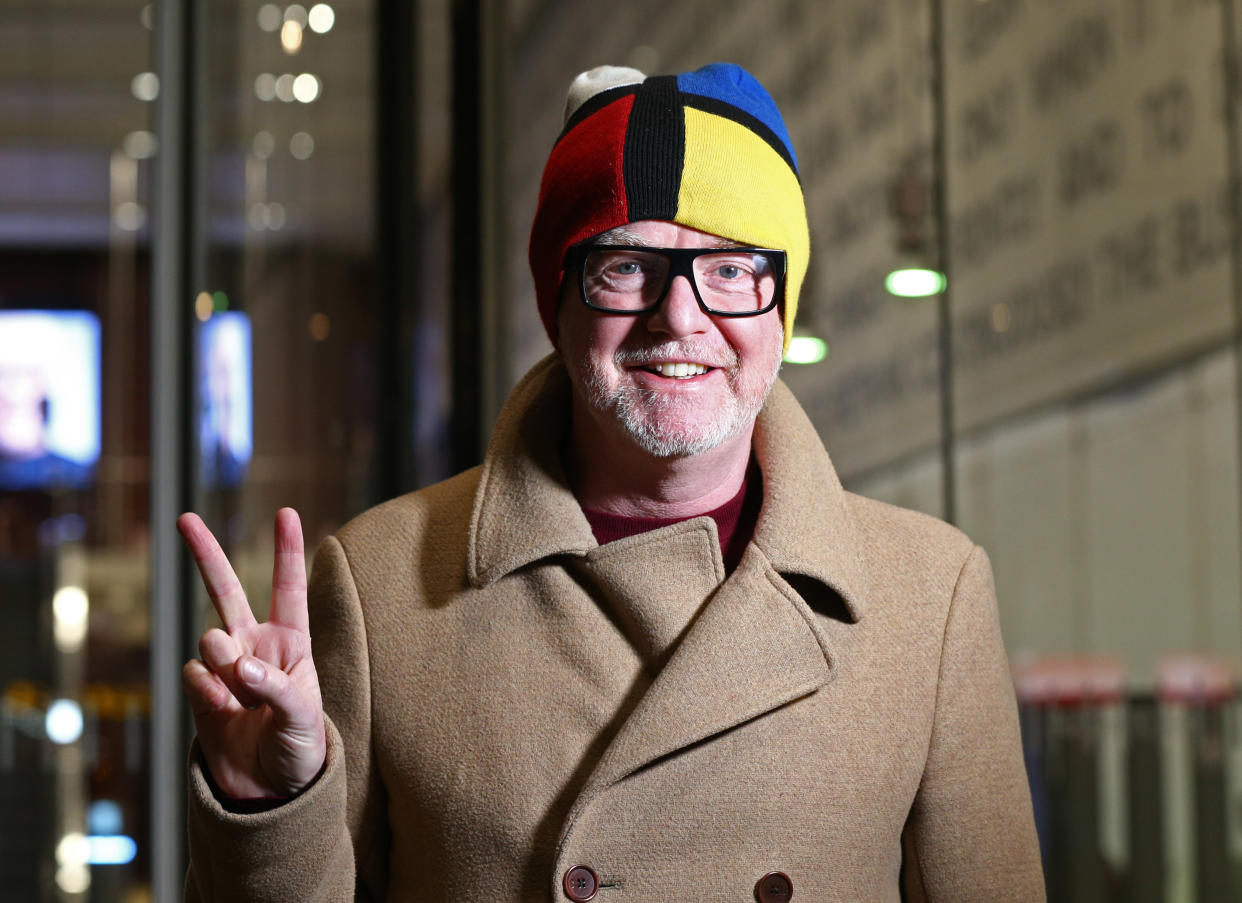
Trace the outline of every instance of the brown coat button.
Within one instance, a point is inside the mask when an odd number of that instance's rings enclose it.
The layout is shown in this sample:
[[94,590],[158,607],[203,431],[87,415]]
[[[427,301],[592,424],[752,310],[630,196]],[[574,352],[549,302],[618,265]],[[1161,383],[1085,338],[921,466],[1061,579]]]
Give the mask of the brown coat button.
[[568,898],[576,903],[586,903],[596,896],[599,885],[598,875],[589,867],[580,865],[570,868],[565,874],[563,880],[564,891]]
[[755,889],[755,896],[759,903],[785,903],[792,898],[792,882],[788,876],[780,872],[771,872],[760,879],[757,883]]

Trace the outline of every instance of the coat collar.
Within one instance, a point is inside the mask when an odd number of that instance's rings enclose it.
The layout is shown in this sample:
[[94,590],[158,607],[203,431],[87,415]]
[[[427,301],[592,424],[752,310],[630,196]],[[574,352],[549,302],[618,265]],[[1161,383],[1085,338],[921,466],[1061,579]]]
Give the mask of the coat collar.
[[468,542],[467,576],[472,586],[483,587],[532,562],[557,554],[583,555],[597,544],[584,514],[570,488],[563,468],[561,450],[569,420],[570,392],[568,376],[557,355],[550,355],[533,367],[516,386],[501,411],[489,443],[473,505]]
[[[550,355],[529,371],[510,396],[499,417],[484,462],[474,501],[468,543],[468,578],[473,586],[482,587],[519,568],[552,555],[585,556],[597,543],[565,476],[560,455],[568,420],[570,386],[567,374],[557,355]],[[831,588],[842,598],[853,620],[862,618],[866,585],[859,538],[844,491],[816,431],[788,388],[779,379],[756,423],[754,448],[764,479],[764,501],[753,542],[777,572],[813,578]]]
[[753,542],[766,555],[773,569],[782,574],[797,574],[820,581],[841,596],[854,622],[863,617],[867,584],[860,537],[845,492],[815,428],[787,386],[778,379],[756,423],[754,449],[763,477],[763,503]]

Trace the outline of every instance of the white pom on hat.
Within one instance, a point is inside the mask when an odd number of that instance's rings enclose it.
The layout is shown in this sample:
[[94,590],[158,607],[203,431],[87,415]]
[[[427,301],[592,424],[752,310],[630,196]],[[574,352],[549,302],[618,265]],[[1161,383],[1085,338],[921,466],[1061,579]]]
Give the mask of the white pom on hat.
[[566,123],[576,110],[593,96],[603,91],[624,85],[641,83],[646,79],[646,75],[635,68],[603,65],[581,73],[572,81],[567,94],[564,117]]

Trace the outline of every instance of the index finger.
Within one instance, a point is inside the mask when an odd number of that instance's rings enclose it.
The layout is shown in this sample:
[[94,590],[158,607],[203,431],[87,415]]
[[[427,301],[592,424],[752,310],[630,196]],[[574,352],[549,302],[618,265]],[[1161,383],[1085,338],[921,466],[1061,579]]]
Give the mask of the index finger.
[[177,519],[178,529],[195,560],[209,595],[227,630],[231,632],[235,629],[252,626],[257,623],[240,583],[230,563],[213,535],[197,514],[187,513]]
[[270,614],[272,621],[305,633],[309,632],[306,567],[303,536],[299,517],[293,508],[282,508],[277,513],[275,523],[275,549],[273,571],[273,585]]

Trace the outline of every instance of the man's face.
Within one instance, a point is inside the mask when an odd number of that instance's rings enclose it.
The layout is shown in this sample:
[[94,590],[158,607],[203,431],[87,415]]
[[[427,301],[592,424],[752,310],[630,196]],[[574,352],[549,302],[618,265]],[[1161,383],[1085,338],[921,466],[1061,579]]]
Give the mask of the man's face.
[[[575,274],[565,274],[558,316],[559,347],[579,401],[607,437],[621,432],[649,454],[659,457],[678,457],[704,453],[749,429],[766,399],[781,363],[784,331],[779,307],[758,316],[741,318],[713,317],[700,307],[686,278],[675,277],[660,308],[650,314],[618,315],[593,311],[582,302]],[[623,241],[610,237],[609,242],[673,248],[721,247],[722,238],[668,222],[648,220],[624,226]],[[672,365],[690,365],[690,375],[676,377]]]

